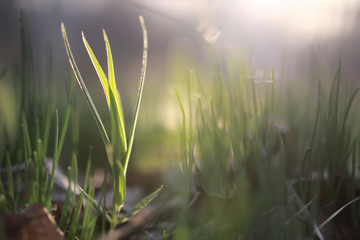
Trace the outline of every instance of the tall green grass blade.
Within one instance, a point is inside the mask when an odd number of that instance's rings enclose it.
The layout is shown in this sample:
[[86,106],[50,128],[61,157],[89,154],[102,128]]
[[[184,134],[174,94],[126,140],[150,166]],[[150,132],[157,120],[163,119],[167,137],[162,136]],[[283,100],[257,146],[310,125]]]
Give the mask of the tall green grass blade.
[[[114,107],[116,107],[117,114],[117,121],[118,119],[117,125],[115,129],[119,132],[121,140],[121,143],[125,153],[127,149],[127,143],[125,131],[124,117],[123,116],[121,99],[116,87],[115,76],[113,62],[112,54],[110,44],[106,33],[103,29],[103,34],[106,47],[107,56],[108,70],[108,75],[109,85],[110,89],[109,92],[112,93],[116,103]],[[110,112],[114,112],[113,111],[111,106],[110,108]],[[114,105],[110,104],[110,106]]]
[[55,171],[58,165],[63,146],[63,145],[65,141],[67,131],[69,124],[70,119],[72,110],[72,103],[74,88],[74,80],[71,84],[70,89],[70,93],[69,102],[67,106],[64,120],[59,140],[59,118],[57,109],[56,111],[56,115],[55,136],[55,140],[54,153],[52,166],[50,182],[46,198],[46,204],[45,202],[46,207],[50,210],[51,207],[52,193],[54,185],[55,175]]
[[21,118],[23,131],[25,142],[25,144],[27,152],[28,157],[30,157],[32,154],[32,150],[30,138],[29,130],[25,115],[25,114],[23,111],[21,114]]
[[56,117],[55,118],[55,134],[54,155],[53,160],[52,169],[49,187],[48,193],[46,201],[46,205],[47,209],[50,209],[51,207],[52,192],[54,184],[55,178],[55,176],[56,162],[59,155],[58,153],[59,131],[59,119],[58,110],[56,110],[55,113]]
[[[116,147],[115,150],[121,149],[120,153],[115,152],[115,155],[121,159],[123,159],[123,154],[126,152],[127,148],[123,115],[121,105],[121,101],[116,88],[115,77],[113,65],[113,62],[110,45],[105,31],[103,31],[104,39],[106,47],[108,63],[108,73],[109,81],[106,77],[97,59],[83,34],[83,41],[88,52],[90,58],[97,73],[104,90],[106,97],[109,109],[111,115],[112,127],[112,141],[113,145],[117,146],[121,146],[121,148]],[[113,169],[113,163],[110,162],[110,164]]]
[[69,123],[71,114],[72,105],[72,101],[74,89],[74,82],[72,82],[70,88],[70,98],[67,107],[64,120],[63,125],[60,136],[58,149],[57,156],[54,157],[57,157],[53,160],[55,161],[55,159],[58,161],[60,157],[65,139]]
[[110,165],[114,174],[114,170],[115,166],[113,162],[113,160],[120,161],[122,165],[123,164],[124,164],[125,155],[126,151],[126,142],[124,143],[121,134],[122,136],[121,129],[121,119],[119,110],[116,106],[116,99],[113,91],[111,89],[109,93],[110,95],[110,105],[111,127],[111,133],[112,137],[111,141],[112,147],[111,153],[112,151],[112,160],[110,161]]
[[145,78],[146,76],[147,61],[148,55],[148,38],[146,26],[144,20],[144,19],[141,15],[139,18],[143,33],[143,51],[142,66],[140,80],[135,111],[133,123],[131,130],[129,142],[124,166],[124,171],[126,174],[131,152],[134,139],[134,136],[137,123],[142,96]]
[[64,24],[62,23],[61,25],[62,33],[66,50],[66,51],[68,55],[69,61],[74,73],[79,85],[83,92],[90,107],[90,109],[92,113],[98,127],[104,143],[106,145],[110,144],[110,141],[107,134],[104,126],[96,108],[94,104],[86,86],[84,82],[77,66],[70,47],[67,36]]
[[82,36],[83,42],[90,58],[98,76],[101,84],[103,88],[109,108],[110,108],[110,103],[109,92],[110,90],[109,83],[104,72],[99,63],[96,57],[86,39],[83,32],[82,31]]
[[45,124],[44,131],[42,139],[43,139],[43,150],[45,154],[47,153],[47,149],[49,141],[50,130],[52,117],[52,110],[53,108],[51,104],[50,104],[47,106],[45,120]]
[[[86,39],[83,33],[82,35],[84,44],[88,52],[90,58],[97,73],[105,93],[107,101],[111,116],[112,124],[112,142],[116,146],[120,145],[122,150],[119,154],[115,154],[116,157],[123,154],[127,151],[127,146],[125,134],[125,129],[122,110],[121,101],[116,89],[115,77],[113,65],[113,62],[110,45],[105,31],[103,31],[104,39],[106,47],[108,63],[108,73],[109,81],[106,77],[105,74],[100,65],[96,57]],[[117,134],[121,135],[120,136],[120,140],[118,139]],[[112,167],[114,163],[110,163]],[[114,149],[117,151],[118,147]]]
[[118,224],[120,224],[126,222],[130,217],[134,215],[143,208],[147,206],[159,193],[163,188],[162,184],[159,188],[149,195],[142,200],[137,204],[122,217],[119,220]]

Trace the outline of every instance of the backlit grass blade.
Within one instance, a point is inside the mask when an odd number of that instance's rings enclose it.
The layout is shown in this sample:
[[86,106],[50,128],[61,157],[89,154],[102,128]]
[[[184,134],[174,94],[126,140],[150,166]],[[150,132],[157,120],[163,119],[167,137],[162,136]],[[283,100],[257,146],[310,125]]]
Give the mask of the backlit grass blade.
[[163,188],[163,186],[162,184],[159,188],[149,195],[142,200],[137,204],[128,212],[121,218],[120,219],[118,223],[119,224],[126,222],[130,217],[134,215],[140,210],[149,204],[159,193]]
[[[110,104],[111,128],[111,143],[113,147],[113,158],[116,160],[121,161],[121,164],[124,164],[125,155],[126,151],[126,139],[124,135],[124,131],[120,130],[122,129],[124,130],[123,122],[120,110],[117,106],[116,99],[116,90],[115,88],[115,93],[111,88],[109,92]],[[111,167],[113,168],[113,164]]]
[[114,106],[110,100],[110,112],[113,112],[115,108],[116,110],[117,122],[114,130],[116,130],[120,134],[121,142],[123,146],[122,147],[125,153],[127,149],[127,144],[125,131],[125,127],[122,109],[122,105],[120,96],[118,93],[116,86],[114,69],[113,62],[112,54],[110,44],[107,36],[105,30],[103,30],[103,34],[106,47],[107,56],[108,70],[109,90],[109,94],[112,94],[115,101],[115,105]]
[[[107,101],[109,109],[111,115],[112,127],[112,144],[116,146],[121,146],[121,153],[115,153],[115,157],[116,156],[123,159],[124,158],[123,154],[125,153],[127,148],[127,144],[125,134],[125,129],[121,101],[116,88],[115,76],[114,71],[113,62],[110,45],[105,31],[103,31],[107,54],[108,68],[108,78],[106,78],[105,74],[98,61],[90,46],[87,41],[83,33],[82,34],[83,41],[93,65],[102,85]],[[114,148],[116,152],[119,148]],[[120,139],[116,136],[119,135]],[[114,165],[111,163],[112,167]]]
[[130,156],[131,151],[134,139],[134,136],[138,118],[140,105],[143,91],[144,83],[146,75],[147,62],[148,52],[148,39],[146,27],[143,16],[139,16],[139,18],[143,33],[143,50],[142,67],[139,86],[135,111],[133,124],[132,127],[127,152],[124,167],[125,174],[126,173]]
[[94,104],[86,86],[84,82],[77,66],[70,47],[67,36],[64,24],[62,22],[61,27],[62,33],[66,50],[66,51],[68,55],[69,61],[74,73],[79,85],[83,92],[90,107],[90,109],[95,119],[95,120],[100,132],[105,145],[111,144],[107,134],[104,126],[96,108]]
[[83,42],[90,58],[98,76],[101,84],[102,84],[103,89],[107,100],[108,106],[110,108],[109,89],[109,84],[105,74],[98,61],[92,50],[85,37],[83,32],[82,31],[82,36]]

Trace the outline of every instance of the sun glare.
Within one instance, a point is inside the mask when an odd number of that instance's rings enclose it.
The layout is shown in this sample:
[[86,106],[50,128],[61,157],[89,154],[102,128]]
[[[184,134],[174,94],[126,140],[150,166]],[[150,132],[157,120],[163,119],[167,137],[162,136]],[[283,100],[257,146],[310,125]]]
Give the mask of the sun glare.
[[[353,0],[344,0],[342,1],[328,0],[253,0],[249,1],[245,0],[229,0],[225,1],[209,0],[194,1],[188,0],[157,0],[153,1],[144,1],[144,3],[170,15],[181,17],[190,16],[200,19],[205,16],[218,21],[223,21],[220,16],[225,13],[226,18],[231,16],[231,20],[245,21],[251,27],[267,24],[280,30],[287,33],[291,37],[327,37],[337,33],[341,30],[347,30],[352,27],[355,14],[352,10],[359,4],[359,1]],[[234,24],[231,22],[222,22],[222,24]]]
[[281,0],[263,0],[241,1],[233,0],[231,5],[233,5],[232,11],[235,15],[237,10],[239,14],[245,14],[247,19],[255,24],[261,24],[268,23],[278,27],[297,37],[300,35],[306,37],[306,35],[315,35],[318,37],[326,37],[332,34],[336,34],[340,30],[345,30],[352,26],[352,15],[346,14],[344,13],[349,13],[358,2],[354,0],[337,1],[329,0],[295,0],[291,1]]

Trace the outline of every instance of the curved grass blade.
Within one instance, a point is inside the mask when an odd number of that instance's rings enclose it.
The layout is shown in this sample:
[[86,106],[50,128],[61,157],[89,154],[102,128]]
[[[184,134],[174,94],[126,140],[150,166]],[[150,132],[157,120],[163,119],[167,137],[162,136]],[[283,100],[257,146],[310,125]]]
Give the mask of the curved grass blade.
[[118,224],[120,224],[126,222],[130,217],[134,215],[139,211],[150,203],[159,193],[163,188],[163,186],[162,184],[159,188],[149,195],[142,200],[137,204],[128,212],[121,218],[119,220]]
[[143,16],[139,16],[139,18],[143,33],[143,50],[142,67],[139,86],[135,111],[133,124],[131,129],[131,133],[130,137],[126,156],[125,160],[124,169],[125,175],[126,173],[131,152],[134,139],[134,137],[139,111],[141,101],[146,73],[147,64],[148,50],[148,40],[147,31]]
[[127,144],[125,130],[124,118],[123,115],[121,99],[116,87],[115,76],[113,62],[112,54],[110,44],[106,33],[104,29],[103,32],[104,40],[106,47],[107,56],[108,70],[109,90],[109,94],[112,94],[115,101],[115,105],[114,107],[112,101],[110,101],[110,112],[115,111],[111,109],[114,109],[115,107],[116,111],[117,121],[115,126],[117,131],[120,135],[122,145],[124,152],[124,154],[127,150]]
[[95,119],[97,125],[99,129],[103,140],[105,145],[111,144],[107,134],[104,126],[96,108],[94,104],[86,86],[84,82],[77,66],[70,47],[67,36],[64,24],[62,22],[61,27],[62,33],[66,50],[66,51],[68,55],[69,61],[74,73],[79,85],[83,92],[90,107],[90,109]]
[[98,61],[96,57],[86,39],[83,32],[82,33],[82,39],[89,56],[95,69],[99,79],[104,91],[107,101],[109,109],[110,109],[109,89],[109,84],[105,74]]
[[[115,76],[114,71],[113,62],[110,45],[105,31],[103,29],[104,38],[106,47],[108,63],[108,69],[109,81],[106,77],[105,74],[84,35],[82,32],[82,38],[86,49],[94,67],[95,71],[96,71],[106,96],[107,101],[109,110],[111,115],[112,127],[112,144],[116,146],[121,146],[121,150],[120,153],[115,153],[116,158],[124,159],[123,154],[127,151],[127,146],[125,134],[125,129],[121,101],[116,88]],[[113,168],[113,164],[114,163],[110,162],[111,167]],[[114,149],[118,149],[117,147]]]
[[321,224],[317,227],[320,229],[329,222],[345,208],[355,202],[360,200],[360,197],[358,197],[356,198],[344,205],[334,213]]

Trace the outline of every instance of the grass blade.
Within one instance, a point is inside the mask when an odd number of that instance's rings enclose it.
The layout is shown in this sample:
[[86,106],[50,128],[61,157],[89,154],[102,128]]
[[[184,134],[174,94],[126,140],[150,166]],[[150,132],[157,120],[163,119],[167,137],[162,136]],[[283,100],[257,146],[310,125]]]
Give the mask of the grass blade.
[[[121,156],[121,159],[123,159],[123,155],[127,150],[127,145],[124,120],[123,116],[121,100],[116,87],[115,76],[112,56],[110,44],[107,36],[105,30],[103,30],[103,34],[106,47],[107,56],[108,70],[109,89],[110,105],[110,112],[112,115],[113,127],[112,133],[113,135],[112,140],[113,145],[117,146],[121,146],[123,152],[120,152]],[[120,142],[115,144],[114,140],[115,139]],[[120,138],[120,139],[116,136],[118,133]],[[117,154],[115,154],[116,158],[119,157]]]
[[77,184],[77,188],[84,194],[86,198],[98,213],[99,212],[110,224],[112,220],[111,218],[106,212],[106,211],[101,205],[97,203],[97,201],[88,194],[78,185]]
[[162,184],[159,188],[149,195],[142,200],[137,204],[128,212],[121,218],[120,219],[118,223],[119,224],[126,222],[130,217],[134,215],[139,211],[150,203],[159,193],[163,188],[163,186]]
[[104,126],[96,108],[91,97],[85,84],[83,80],[72,53],[68,40],[65,27],[63,23],[62,22],[61,27],[62,33],[66,50],[66,51],[68,55],[69,61],[74,73],[79,85],[83,92],[90,107],[90,109],[92,113],[100,132],[105,145],[108,145],[110,142]]
[[143,50],[142,67],[139,86],[136,105],[133,124],[132,126],[130,138],[126,156],[124,167],[124,172],[126,173],[130,156],[131,151],[134,139],[134,137],[139,111],[141,101],[146,73],[147,64],[148,52],[148,39],[146,27],[144,20],[144,19],[141,15],[139,18],[143,33]]
[[109,90],[109,84],[105,74],[98,61],[96,57],[86,39],[83,32],[82,33],[82,39],[86,49],[94,67],[99,78],[105,94],[107,100],[108,106],[109,107],[110,107]]
[[360,200],[360,197],[358,197],[354,199],[343,206],[334,213],[328,218],[320,225],[319,226],[318,228],[320,229],[329,222],[345,208],[355,202],[359,200]]

